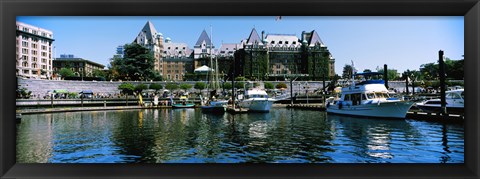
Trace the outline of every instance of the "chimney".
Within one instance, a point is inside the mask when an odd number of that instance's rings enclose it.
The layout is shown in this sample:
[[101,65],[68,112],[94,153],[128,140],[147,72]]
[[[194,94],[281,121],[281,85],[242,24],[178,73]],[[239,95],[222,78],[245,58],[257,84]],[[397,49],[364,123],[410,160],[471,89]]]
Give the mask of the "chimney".
[[262,35],[261,39],[263,42],[264,38],[265,31],[262,31]]

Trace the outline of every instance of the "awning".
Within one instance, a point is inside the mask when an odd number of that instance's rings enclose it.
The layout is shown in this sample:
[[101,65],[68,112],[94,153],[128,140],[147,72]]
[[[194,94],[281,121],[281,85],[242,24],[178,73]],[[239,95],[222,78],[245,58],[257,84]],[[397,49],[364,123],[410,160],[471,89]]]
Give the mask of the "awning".
[[69,92],[65,89],[57,89],[52,92],[54,93],[67,93]]
[[204,72],[215,71],[213,69],[208,67],[209,66],[204,65],[194,70],[194,72]]

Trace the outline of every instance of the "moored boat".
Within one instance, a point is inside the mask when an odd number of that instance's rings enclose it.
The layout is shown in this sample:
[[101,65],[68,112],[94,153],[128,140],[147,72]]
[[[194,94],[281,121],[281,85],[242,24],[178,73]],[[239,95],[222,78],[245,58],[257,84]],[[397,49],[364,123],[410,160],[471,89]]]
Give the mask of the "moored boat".
[[[464,114],[464,89],[455,89],[457,90],[446,91],[445,94],[446,108],[446,112],[452,114]],[[440,113],[441,111],[441,99],[432,99],[417,103],[416,102],[416,107],[425,112],[432,113]]]
[[265,90],[259,89],[250,89],[245,92],[244,99],[242,99],[239,103],[240,107],[249,109],[249,111],[256,112],[269,112],[273,104],[276,100],[272,98],[269,98],[269,97]]
[[365,80],[357,84],[353,81],[350,86],[342,88],[340,100],[330,100],[327,104],[326,109],[328,114],[329,113],[356,116],[390,118],[405,118],[408,111],[414,102],[400,100],[400,99],[390,97],[389,92],[385,86],[383,80],[378,80],[378,77],[383,73],[373,72],[366,73],[360,73],[354,74],[354,77],[363,76]]
[[227,100],[216,100],[212,101],[208,101],[205,105],[200,106],[201,110],[205,113],[224,113],[226,110],[228,102]]
[[181,96],[180,98],[180,102],[174,103],[172,103],[172,108],[191,108],[195,107],[195,104],[192,102],[188,101],[188,98],[185,96]]

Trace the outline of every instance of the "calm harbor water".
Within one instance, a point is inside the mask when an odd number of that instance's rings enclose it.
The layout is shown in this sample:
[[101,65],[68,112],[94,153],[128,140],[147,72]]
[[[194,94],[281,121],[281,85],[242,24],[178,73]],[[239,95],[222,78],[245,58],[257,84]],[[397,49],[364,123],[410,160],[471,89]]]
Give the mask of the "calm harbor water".
[[17,124],[17,163],[245,163],[408,163],[464,163],[464,129],[462,125],[446,124],[408,120],[390,120],[358,118],[326,114],[325,112],[277,108],[273,108],[270,113],[257,113],[233,115],[227,113],[220,115],[204,114],[198,109],[146,109],[139,110],[75,112],[23,115],[21,123]]

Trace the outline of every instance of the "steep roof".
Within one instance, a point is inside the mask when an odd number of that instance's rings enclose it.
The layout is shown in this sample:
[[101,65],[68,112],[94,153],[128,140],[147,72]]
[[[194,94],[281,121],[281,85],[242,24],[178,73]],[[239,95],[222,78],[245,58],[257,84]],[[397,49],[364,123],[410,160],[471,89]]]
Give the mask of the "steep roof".
[[[269,34],[264,38],[266,39],[269,46],[283,46],[294,47],[298,47],[302,44],[298,42],[300,41],[299,40],[297,36],[293,34]],[[279,43],[281,42],[282,44]]]
[[208,35],[205,30],[203,30],[200,36],[195,45],[196,47],[200,47],[205,40],[206,45],[209,46],[211,45],[211,41],[209,36]]
[[308,42],[309,46],[313,46],[317,43],[318,43],[322,46],[325,46],[323,42],[315,30],[314,30],[309,34],[310,36],[310,38],[308,38]]
[[142,33],[145,34],[146,39],[150,42],[154,42],[154,39],[156,39],[157,32],[153,24],[153,23],[150,22],[152,21],[147,21],[147,22],[144,27],[143,27],[141,31],[137,37],[141,35]]
[[256,42],[259,44],[263,44],[261,39],[260,38],[260,37],[257,32],[255,28],[253,28],[248,39],[247,40],[247,44],[254,44]]

